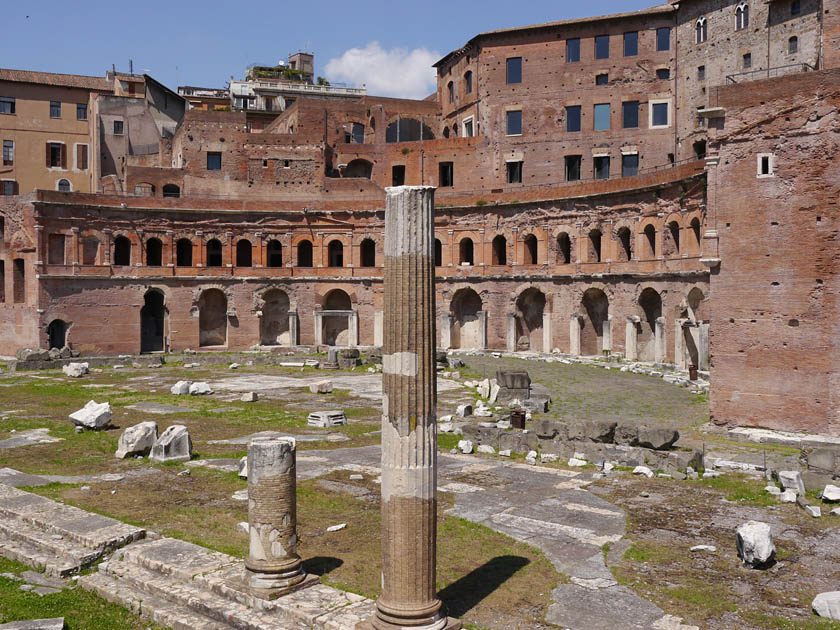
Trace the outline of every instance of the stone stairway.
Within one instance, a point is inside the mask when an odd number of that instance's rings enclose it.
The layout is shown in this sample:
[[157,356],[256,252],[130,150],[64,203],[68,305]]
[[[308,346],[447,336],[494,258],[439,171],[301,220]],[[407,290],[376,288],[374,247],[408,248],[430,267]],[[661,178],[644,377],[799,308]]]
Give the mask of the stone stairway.
[[256,599],[236,588],[234,583],[243,568],[242,560],[176,539],[160,538],[135,543],[115,553],[108,561],[101,564],[97,573],[81,577],[78,583],[108,600],[123,605],[139,614],[176,630],[307,630],[312,629],[335,630],[353,630],[355,625],[373,613],[373,601],[323,585],[316,581],[309,586],[271,602]]
[[126,544],[144,538],[146,531],[110,518],[98,515],[5,485],[0,484],[0,555],[44,570],[47,574],[57,577],[67,577],[94,563],[105,554]]

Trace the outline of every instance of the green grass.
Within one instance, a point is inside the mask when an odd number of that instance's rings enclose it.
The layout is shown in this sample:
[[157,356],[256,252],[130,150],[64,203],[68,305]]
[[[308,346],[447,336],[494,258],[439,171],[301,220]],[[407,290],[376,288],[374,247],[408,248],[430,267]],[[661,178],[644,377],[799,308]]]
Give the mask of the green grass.
[[442,450],[448,451],[453,448],[457,448],[458,443],[461,439],[460,435],[452,433],[438,433],[437,438],[438,448]]
[[634,542],[624,555],[625,559],[640,563],[651,563],[658,564],[669,563],[678,560],[673,546],[669,545],[660,545],[648,542]]
[[766,482],[743,474],[732,473],[713,478],[695,480],[694,483],[722,492],[727,500],[747,505],[759,507],[765,507],[778,504],[777,498],[764,490]]
[[745,621],[755,626],[768,630],[840,630],[840,622],[830,620],[816,617],[805,619],[792,619],[760,612],[756,611],[743,611],[739,613]]

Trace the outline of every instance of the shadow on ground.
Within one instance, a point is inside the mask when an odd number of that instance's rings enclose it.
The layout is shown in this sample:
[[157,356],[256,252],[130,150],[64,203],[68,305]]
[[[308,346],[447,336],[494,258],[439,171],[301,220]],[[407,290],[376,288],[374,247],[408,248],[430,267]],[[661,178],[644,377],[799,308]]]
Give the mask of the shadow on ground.
[[461,617],[474,607],[530,562],[526,557],[506,555],[494,558],[469,573],[451,584],[439,592],[439,598],[447,604],[449,616]]

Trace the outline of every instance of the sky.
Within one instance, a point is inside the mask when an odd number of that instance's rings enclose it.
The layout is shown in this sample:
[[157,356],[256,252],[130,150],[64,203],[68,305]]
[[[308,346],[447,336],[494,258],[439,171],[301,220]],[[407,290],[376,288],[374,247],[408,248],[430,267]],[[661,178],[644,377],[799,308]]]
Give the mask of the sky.
[[299,50],[315,53],[316,74],[332,81],[367,87],[369,94],[421,99],[435,90],[435,73],[430,65],[482,31],[574,18],[638,10],[666,2],[653,0],[591,0],[580,2],[537,0],[514,1],[508,0],[407,2],[379,0],[352,3],[327,0],[296,2],[249,0],[243,3],[214,0],[141,0],[137,2],[90,0],[5,0],[2,36],[0,40],[0,67],[101,76],[114,65],[118,71],[128,72],[130,58],[137,73],[146,72],[174,90],[180,85],[225,88],[230,78],[243,79],[246,66],[253,63],[272,65]]

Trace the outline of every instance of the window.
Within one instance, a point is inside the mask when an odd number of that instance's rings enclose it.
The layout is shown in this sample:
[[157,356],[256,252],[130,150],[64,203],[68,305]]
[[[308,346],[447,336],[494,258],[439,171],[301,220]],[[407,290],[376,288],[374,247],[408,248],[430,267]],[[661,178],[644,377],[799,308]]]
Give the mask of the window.
[[636,31],[624,33],[624,57],[637,56],[638,54],[638,32]]
[[594,158],[594,175],[595,179],[609,179],[610,175],[610,156],[598,156]]
[[469,238],[463,238],[459,244],[459,265],[474,265],[474,246],[473,241]]
[[237,242],[236,249],[236,267],[251,267],[253,263],[253,247],[250,241],[246,239],[241,239]]
[[638,154],[629,154],[627,155],[622,155],[622,177],[628,177],[638,175],[639,158]]
[[450,81],[447,86],[449,103],[454,103],[455,99],[454,94],[454,86],[453,82]]
[[403,165],[392,165],[392,186],[403,186],[405,183],[405,173],[406,167]]
[[538,240],[532,233],[523,239],[523,254],[524,256],[523,263],[527,265],[534,265],[538,264]]
[[465,93],[468,94],[472,93],[473,89],[472,81],[473,75],[471,71],[467,71],[464,76]]
[[569,264],[571,261],[571,240],[569,236],[566,232],[561,232],[557,238],[557,243],[558,263],[563,264]]
[[364,239],[360,246],[360,263],[361,267],[374,267],[376,261],[375,242],[371,239]]
[[696,43],[702,43],[706,41],[708,34],[707,25],[707,21],[705,17],[702,17],[697,20],[696,25]]
[[650,128],[663,127],[668,127],[670,123],[669,118],[669,102],[651,102],[650,114],[651,116],[651,121]]
[[662,80],[670,80],[670,68],[661,68],[656,70],[657,79]]
[[273,268],[278,268],[283,266],[282,244],[277,239],[271,239],[267,245],[267,259],[268,263],[267,266]]
[[751,68],[752,64],[751,53],[745,53],[742,58],[742,64],[744,69],[748,69]]
[[308,240],[302,240],[297,246],[297,266],[309,268],[313,266],[313,248],[312,243]]
[[463,122],[463,126],[464,130],[463,135],[465,137],[474,137],[474,126],[473,119],[469,119]]
[[15,114],[15,98],[4,97],[0,97],[0,114],[8,114],[12,115]]
[[49,168],[66,168],[66,146],[62,143],[50,142],[46,144],[46,166]]
[[0,183],[0,195],[5,196],[10,196],[15,195],[16,187],[16,182],[12,180],[2,180]]
[[800,0],[794,0],[790,6],[790,12],[791,16],[799,15],[801,12],[801,5]]
[[119,266],[126,266],[130,265],[131,253],[131,242],[126,236],[117,236],[114,242],[113,264]]
[[337,240],[333,240],[328,245],[328,267],[343,267],[343,245],[341,241]]
[[757,155],[757,178],[766,178],[774,176],[775,162],[775,156],[771,153],[763,153]]
[[24,303],[26,300],[25,273],[25,266],[24,259],[13,259],[13,299],[15,303]]
[[609,77],[608,74],[604,73],[605,74],[600,74],[596,75],[595,80],[595,82],[596,86],[607,85],[609,81]]
[[788,53],[793,54],[798,52],[798,36],[791,36],[788,41]]
[[492,242],[492,257],[491,261],[493,265],[506,265],[507,251],[507,247],[506,238],[502,235],[497,235]]
[[442,244],[439,239],[435,239],[434,253],[435,259],[435,266],[437,267],[442,266]]
[[57,186],[58,191],[65,192],[71,192],[71,187],[70,182],[66,179],[60,179]]
[[162,188],[162,193],[163,197],[168,198],[180,198],[180,187],[175,184],[165,184]]
[[359,144],[364,144],[365,128],[363,124],[359,123],[352,123],[351,139],[350,140],[351,142]]
[[514,162],[506,162],[507,182],[509,184],[518,184],[522,183],[522,173],[523,161],[518,161]]
[[113,134],[116,135],[123,135],[123,121],[119,120],[115,120],[113,123]]
[[3,166],[10,166],[14,165],[14,141],[10,140],[3,140]]
[[222,166],[222,157],[221,152],[207,152],[207,170],[221,170]]
[[453,162],[441,162],[439,165],[439,187],[452,187],[454,184],[454,166]]
[[180,267],[184,266],[187,267],[192,266],[192,256],[193,246],[191,241],[186,238],[180,238],[176,244],[176,265]]
[[580,38],[574,38],[572,39],[566,39],[566,63],[580,62]]
[[745,2],[741,1],[736,8],[735,17],[735,31],[746,29],[749,25],[749,5]]
[[50,118],[61,118],[61,101],[50,101]]
[[622,103],[622,108],[623,128],[638,128],[639,124],[639,101],[630,101]]
[[661,27],[656,29],[656,51],[666,51],[670,50],[670,27]]
[[522,57],[515,57],[513,58],[508,58],[506,64],[506,82],[509,84],[522,83]]
[[512,110],[506,112],[506,135],[510,136],[515,135],[522,135],[522,110]]
[[610,104],[596,104],[594,107],[594,131],[605,130],[610,130]]
[[595,36],[595,59],[605,59],[609,58],[610,36],[608,35]]
[[582,155],[570,155],[565,157],[565,169],[566,181],[577,181],[581,179],[581,167]]
[[706,77],[706,70],[705,65],[702,65],[697,67],[697,79],[700,81],[704,81]]
[[76,168],[79,170],[88,170],[88,144],[77,144],[76,147]]
[[76,104],[76,112],[77,120],[81,121],[85,121],[88,119],[87,104]]
[[206,243],[206,267],[222,267],[222,243],[217,239],[213,238]]
[[565,108],[566,112],[566,132],[581,132],[581,106],[577,106],[568,106]]
[[146,240],[146,265],[158,267],[162,265],[162,253],[163,249],[162,242],[160,239],[154,237]]

